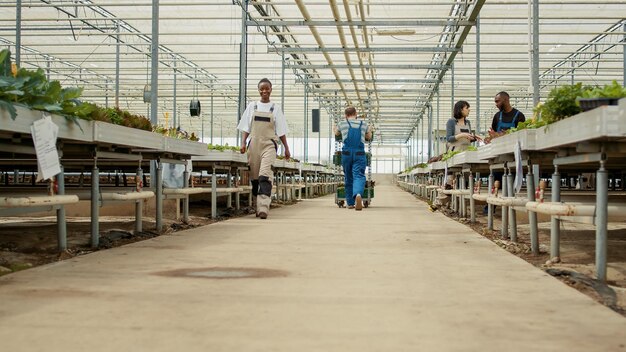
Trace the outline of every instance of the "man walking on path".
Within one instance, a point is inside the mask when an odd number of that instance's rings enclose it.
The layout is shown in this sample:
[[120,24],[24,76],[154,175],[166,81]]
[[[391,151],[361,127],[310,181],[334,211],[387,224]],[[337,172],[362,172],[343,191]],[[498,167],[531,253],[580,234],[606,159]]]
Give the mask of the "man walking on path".
[[365,178],[366,158],[364,146],[365,141],[371,140],[372,134],[371,127],[361,121],[357,121],[357,113],[355,108],[351,106],[345,109],[345,120],[339,122],[335,129],[335,136],[341,136],[343,141],[342,156],[342,164],[345,181],[345,191],[346,201],[349,209],[362,210],[363,206],[362,196],[365,188]]

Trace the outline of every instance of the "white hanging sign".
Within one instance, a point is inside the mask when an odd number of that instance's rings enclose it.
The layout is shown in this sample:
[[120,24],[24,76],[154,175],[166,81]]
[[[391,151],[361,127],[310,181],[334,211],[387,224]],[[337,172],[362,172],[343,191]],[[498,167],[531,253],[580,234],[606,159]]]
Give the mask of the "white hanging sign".
[[61,172],[59,156],[56,147],[56,142],[59,128],[51,121],[51,117],[48,113],[43,113],[43,118],[34,122],[31,126],[31,133],[33,140],[37,157],[38,171],[37,181],[49,179]]

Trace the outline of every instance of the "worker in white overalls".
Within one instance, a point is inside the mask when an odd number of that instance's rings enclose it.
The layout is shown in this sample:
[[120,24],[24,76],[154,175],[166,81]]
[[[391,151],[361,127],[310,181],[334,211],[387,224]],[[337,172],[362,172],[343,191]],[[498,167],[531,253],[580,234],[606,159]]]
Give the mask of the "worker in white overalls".
[[242,141],[240,150],[242,154],[248,151],[248,160],[250,168],[250,177],[254,202],[256,206],[256,216],[266,220],[269,213],[271,198],[272,184],[274,176],[272,165],[276,159],[278,148],[278,139],[283,143],[285,159],[289,159],[291,155],[287,142],[287,126],[285,117],[279,106],[269,101],[272,90],[272,83],[266,78],[262,78],[258,84],[258,88],[260,96],[260,101],[249,103],[237,127],[242,133]]

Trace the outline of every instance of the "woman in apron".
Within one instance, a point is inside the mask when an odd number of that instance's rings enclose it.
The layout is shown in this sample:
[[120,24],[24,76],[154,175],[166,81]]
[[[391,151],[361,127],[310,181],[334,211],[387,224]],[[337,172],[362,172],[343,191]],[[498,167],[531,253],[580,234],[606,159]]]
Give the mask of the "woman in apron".
[[467,117],[470,111],[470,104],[466,101],[461,100],[454,104],[453,117],[447,121],[446,128],[447,151],[464,151],[470,146],[471,142],[478,140],[478,137],[471,132],[471,125]]
[[250,168],[250,178],[252,186],[252,192],[256,209],[256,216],[266,220],[269,213],[271,200],[272,183],[274,178],[272,167],[278,151],[278,140],[282,141],[286,160],[290,159],[290,152],[287,142],[287,124],[280,107],[270,101],[272,85],[268,79],[264,78],[259,82],[258,87],[261,101],[249,103],[239,123],[238,128],[242,133],[241,153],[248,151],[248,160]]

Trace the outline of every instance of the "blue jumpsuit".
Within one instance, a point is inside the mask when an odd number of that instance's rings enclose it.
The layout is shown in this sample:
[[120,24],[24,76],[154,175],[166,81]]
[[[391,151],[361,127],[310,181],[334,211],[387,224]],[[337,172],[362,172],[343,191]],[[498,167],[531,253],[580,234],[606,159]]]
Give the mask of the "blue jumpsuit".
[[347,138],[343,141],[342,156],[342,164],[345,180],[345,193],[347,206],[355,206],[355,198],[357,194],[363,195],[365,184],[365,178],[366,158],[364,144],[362,141],[362,120],[357,127],[353,127],[349,120],[346,120],[349,127]]
[[512,121],[508,123],[504,122],[503,121],[503,113],[501,110],[500,113],[497,127],[496,132],[501,132],[507,129],[514,128],[516,127],[516,122],[520,111],[516,111]]

